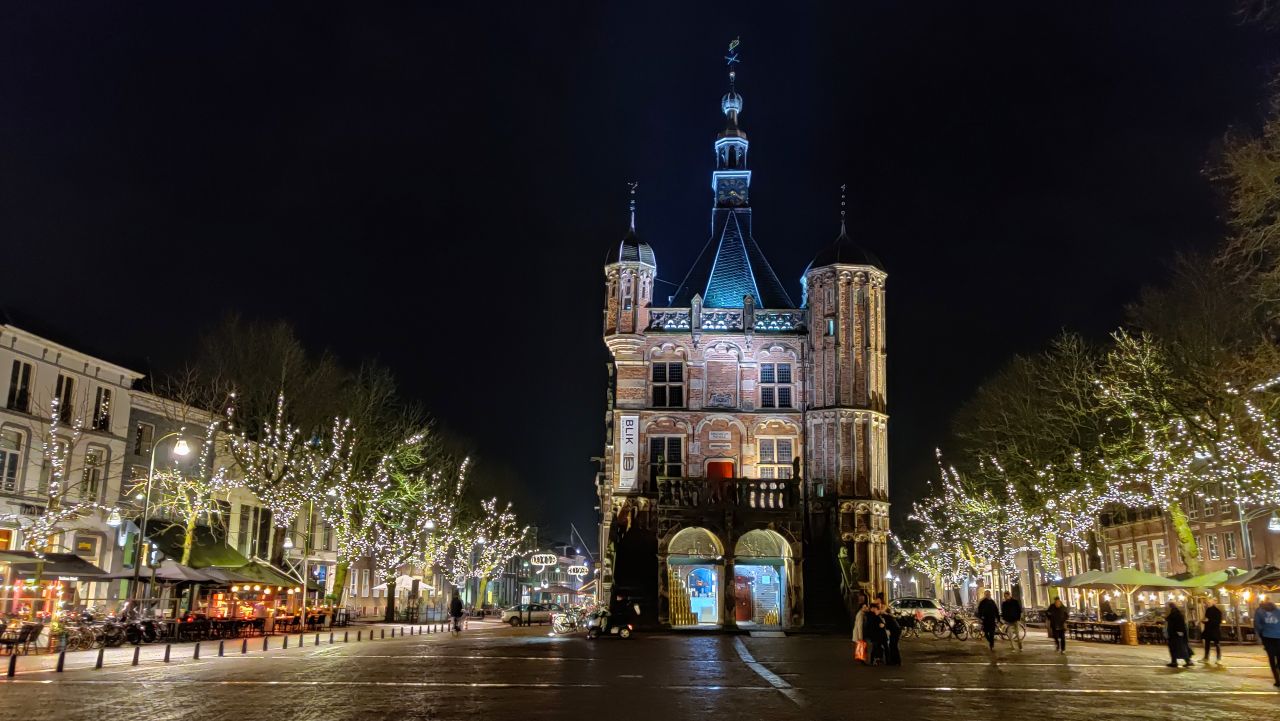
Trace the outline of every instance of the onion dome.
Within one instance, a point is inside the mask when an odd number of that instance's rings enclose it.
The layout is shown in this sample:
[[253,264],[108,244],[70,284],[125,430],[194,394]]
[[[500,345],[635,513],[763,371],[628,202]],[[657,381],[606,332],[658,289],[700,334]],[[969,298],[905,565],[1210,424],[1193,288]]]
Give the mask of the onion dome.
[[725,115],[732,113],[736,114],[741,112],[743,105],[743,99],[737,92],[732,90],[723,96],[721,104],[722,110]]

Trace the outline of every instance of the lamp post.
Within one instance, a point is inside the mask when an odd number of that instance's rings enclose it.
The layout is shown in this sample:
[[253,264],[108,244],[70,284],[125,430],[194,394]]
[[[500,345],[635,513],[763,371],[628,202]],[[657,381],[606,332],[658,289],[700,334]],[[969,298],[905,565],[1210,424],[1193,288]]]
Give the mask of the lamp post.
[[185,428],[169,433],[156,440],[152,445],[149,467],[143,502],[143,517],[135,552],[133,575],[130,588],[130,600],[137,602],[142,554],[142,545],[147,535],[149,519],[151,490],[154,476],[156,453],[161,443],[168,438],[176,438],[172,452],[174,456],[185,457],[190,453],[190,448],[182,434]]

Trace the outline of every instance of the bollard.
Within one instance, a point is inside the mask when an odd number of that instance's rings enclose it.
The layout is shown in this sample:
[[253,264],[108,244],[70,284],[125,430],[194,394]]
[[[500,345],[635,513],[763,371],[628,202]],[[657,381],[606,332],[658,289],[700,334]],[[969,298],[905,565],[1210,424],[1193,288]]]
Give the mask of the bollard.
[[135,646],[131,665],[135,666],[139,665],[140,655],[140,646]]
[[268,650],[269,637],[264,634],[263,641],[263,652],[269,651]]
[[385,639],[386,635],[385,636],[386,629],[384,628],[385,629],[380,629],[380,637],[381,639]]
[[357,642],[360,642],[362,639],[362,631],[358,631],[357,634]]
[[334,642],[334,633],[332,630],[329,635],[329,643],[331,646]]
[[242,655],[247,653],[248,638],[244,638],[242,642],[242,646],[241,653]]
[[393,628],[391,630],[391,637],[394,639],[396,635],[396,630],[397,629]]
[[218,657],[224,657],[224,646],[225,642],[220,639],[218,646]]
[[288,639],[289,639],[288,635],[284,635],[283,640],[282,649],[288,649]]
[[98,653],[96,659],[95,665],[95,669],[101,669],[103,666],[103,661],[105,648],[99,646]]
[[171,644],[166,644],[164,653],[163,662],[168,664],[170,661]]
[[304,638],[305,640],[304,634],[300,633],[299,635],[298,644],[300,648],[304,646]]
[[344,631],[343,642],[346,643],[349,641],[349,633],[348,631]]
[[[17,653],[15,652],[10,655],[6,676],[13,677],[16,675]],[[99,663],[99,669],[101,666],[99,661]],[[101,659],[101,653],[99,657]]]
[[66,651],[64,650],[60,651],[56,667],[56,672],[60,673],[64,671],[65,656]]
[[193,659],[198,660],[200,657],[200,642],[197,642],[194,647]]
[[320,633],[316,633],[313,646],[319,646],[320,644],[321,635]]

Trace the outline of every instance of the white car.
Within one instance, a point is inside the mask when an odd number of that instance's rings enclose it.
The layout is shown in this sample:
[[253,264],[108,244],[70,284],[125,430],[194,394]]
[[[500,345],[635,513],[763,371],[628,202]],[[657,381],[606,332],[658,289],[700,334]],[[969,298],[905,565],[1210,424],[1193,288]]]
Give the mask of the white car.
[[930,619],[935,622],[944,618],[944,614],[941,603],[935,599],[906,597],[893,600],[889,605],[889,609],[896,614],[915,616],[917,611],[921,613],[923,619]]
[[552,619],[552,614],[563,610],[559,604],[521,604],[504,609],[500,621],[514,627],[525,624],[544,623],[550,623]]

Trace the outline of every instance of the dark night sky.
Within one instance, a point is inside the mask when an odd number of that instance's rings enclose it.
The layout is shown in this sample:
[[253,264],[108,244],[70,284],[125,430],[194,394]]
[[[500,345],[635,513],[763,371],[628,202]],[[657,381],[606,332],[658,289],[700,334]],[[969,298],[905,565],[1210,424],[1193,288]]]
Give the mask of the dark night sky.
[[329,10],[316,3],[10,2],[0,8],[0,303],[61,330],[58,340],[137,365],[172,366],[189,353],[197,334],[228,311],[292,321],[306,340],[354,362],[374,356],[395,370],[407,395],[423,402],[446,426],[475,440],[483,474],[547,525],[573,520],[591,536],[593,457],[601,452],[606,356],[600,338],[603,254],[625,229],[626,179],[641,182],[639,229],[657,252],[660,276],[677,282],[706,240],[711,202],[709,180],[727,40],[742,37],[743,126],[751,138],[756,237],[796,297],[801,269],[837,233],[839,184],[850,183],[852,229],[889,266],[891,484],[899,511],[918,493],[955,408],[1013,353],[1034,350],[1064,326],[1099,336],[1120,321],[1122,307],[1177,249],[1209,248],[1220,234],[1217,203],[1201,171],[1227,126],[1256,122],[1276,38],[1237,23],[1223,2],[972,3],[876,1],[821,4],[717,3],[346,3]]

